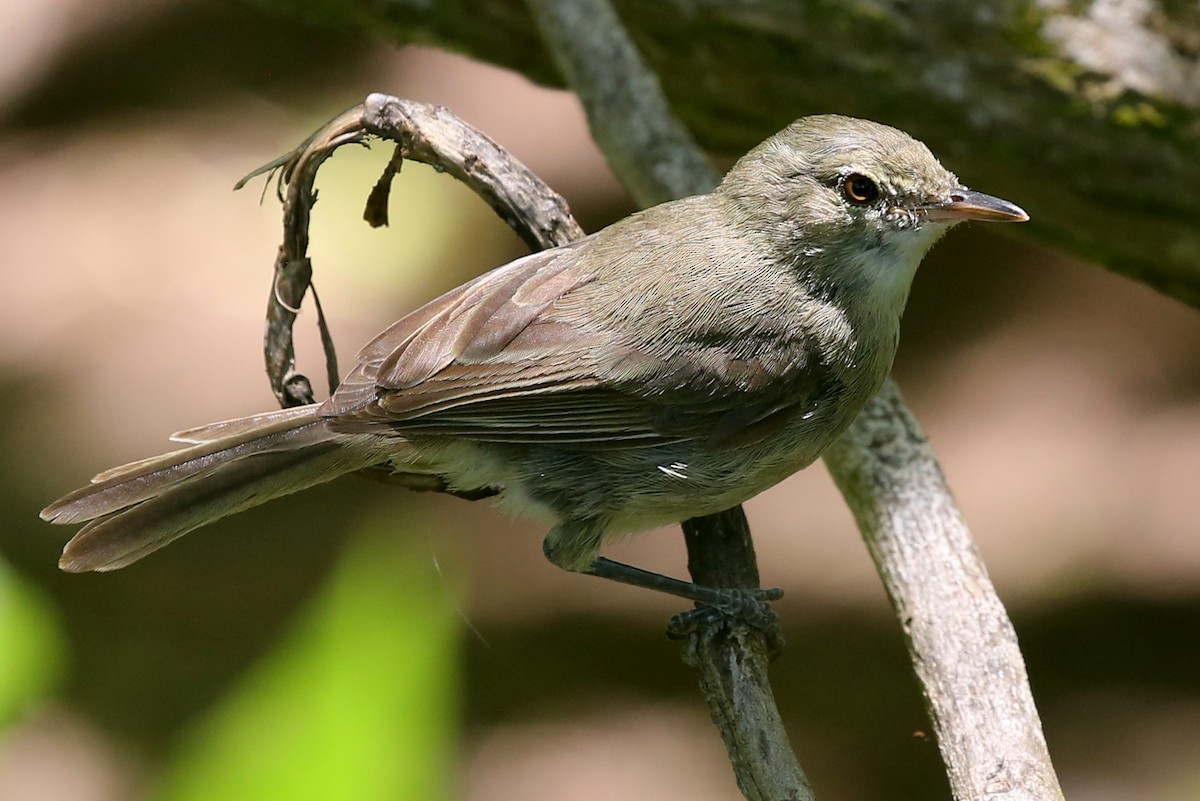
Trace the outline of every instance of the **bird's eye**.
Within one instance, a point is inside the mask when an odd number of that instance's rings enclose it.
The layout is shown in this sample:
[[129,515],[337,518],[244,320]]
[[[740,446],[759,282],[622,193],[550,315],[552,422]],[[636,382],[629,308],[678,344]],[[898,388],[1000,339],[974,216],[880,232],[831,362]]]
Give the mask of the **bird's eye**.
[[857,173],[852,173],[845,178],[842,183],[842,191],[847,200],[861,206],[872,202],[879,197],[879,189],[875,182],[867,176]]

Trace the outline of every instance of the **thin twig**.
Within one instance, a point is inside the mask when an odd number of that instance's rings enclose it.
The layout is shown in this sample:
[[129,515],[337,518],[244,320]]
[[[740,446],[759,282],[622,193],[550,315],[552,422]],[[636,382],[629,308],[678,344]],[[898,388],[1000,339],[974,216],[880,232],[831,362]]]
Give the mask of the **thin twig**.
[[[285,408],[314,402],[314,394],[308,378],[296,371],[292,329],[304,296],[312,285],[312,264],[307,255],[311,210],[317,198],[313,184],[319,166],[341,145],[362,141],[364,132],[354,108],[331,121],[294,150],[244,177],[235,186],[235,190],[243,187],[252,178],[265,173],[277,177],[277,194],[283,203],[283,222],[284,236],[276,258],[266,317],[264,337],[264,357],[272,390],[281,406]],[[339,380],[334,349],[318,302],[318,317],[326,357],[327,377],[331,393]]]
[[[294,150],[247,175],[234,188],[242,188],[250,178],[266,173],[277,176],[277,193],[283,204],[283,240],[277,256],[263,339],[268,378],[279,402],[284,407],[313,402],[310,381],[295,369],[293,327],[301,302],[311,286],[313,267],[308,255],[310,213],[317,198],[314,184],[318,168],[340,146],[364,142],[370,135],[397,142],[396,152],[369,197],[364,216],[371,225],[385,223],[386,188],[404,158],[423,162],[460,180],[480,195],[531,248],[538,250],[565,244],[584,235],[564,200],[532,172],[486,136],[442,107],[376,93],[326,124]],[[338,379],[334,349],[317,304],[331,392]]]

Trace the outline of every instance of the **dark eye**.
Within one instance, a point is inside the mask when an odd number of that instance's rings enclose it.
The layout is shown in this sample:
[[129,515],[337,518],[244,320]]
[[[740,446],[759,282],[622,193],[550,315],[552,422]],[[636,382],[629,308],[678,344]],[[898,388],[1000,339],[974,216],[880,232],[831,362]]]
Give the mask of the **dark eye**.
[[854,204],[861,205],[871,203],[879,197],[879,191],[875,182],[867,176],[857,173],[852,173],[845,178],[842,184],[842,191],[847,200]]

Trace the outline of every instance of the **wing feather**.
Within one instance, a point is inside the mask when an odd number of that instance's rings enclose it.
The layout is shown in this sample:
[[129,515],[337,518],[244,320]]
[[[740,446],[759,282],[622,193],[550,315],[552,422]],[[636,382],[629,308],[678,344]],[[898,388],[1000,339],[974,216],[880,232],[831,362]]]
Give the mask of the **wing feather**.
[[[828,386],[805,343],[778,345],[777,330],[765,321],[763,348],[743,353],[742,341],[720,339],[728,324],[706,339],[702,330],[694,342],[659,336],[663,317],[670,321],[673,310],[652,308],[648,339],[639,340],[630,315],[646,312],[654,295],[645,291],[647,255],[618,248],[600,234],[563,247],[526,256],[447,293],[394,324],[359,353],[359,362],[322,411],[336,431],[394,431],[404,435],[455,436],[483,441],[587,447],[640,447],[697,438],[711,443],[750,442],[769,436],[794,415],[809,410]],[[705,240],[701,231],[689,257],[725,265],[741,281],[757,280],[724,240]],[[577,309],[595,307],[597,299],[580,300],[595,281],[620,282],[621,291],[612,293],[614,308],[583,316]],[[711,285],[692,283],[680,289],[697,296],[680,305],[708,314]],[[591,247],[589,260],[579,258],[580,247]]]

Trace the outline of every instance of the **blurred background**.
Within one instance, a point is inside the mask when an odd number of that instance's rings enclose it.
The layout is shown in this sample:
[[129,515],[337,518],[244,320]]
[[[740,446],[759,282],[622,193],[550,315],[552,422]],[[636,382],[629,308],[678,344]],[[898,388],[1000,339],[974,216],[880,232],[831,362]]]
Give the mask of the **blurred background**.
[[[445,105],[504,145],[564,195],[590,231],[632,210],[593,144],[574,96],[463,58],[424,48],[395,49],[216,0],[11,0],[0,5],[0,689],[0,799],[50,801],[224,799],[734,799],[740,797],[694,682],[662,630],[679,602],[557,571],[542,558],[538,525],[506,518],[484,504],[413,494],[351,477],[222,522],[114,575],[60,575],[54,562],[70,532],[41,523],[36,511],[99,470],[164,450],[170,431],[274,407],[259,355],[262,321],[281,212],[261,181],[234,195],[234,180],[292,147],[329,118],[376,90]],[[1021,638],[1049,742],[1068,796],[1076,801],[1200,799],[1200,519],[1194,499],[1200,470],[1200,314],[1143,286],[981,226],[955,230],[924,264],[910,304],[896,375],[933,441]],[[849,515],[820,465],[748,503],[765,584],[786,588],[779,610],[788,647],[771,673],[797,752],[821,798],[949,798],[897,626]],[[409,163],[392,192],[391,228],[374,232],[360,221],[363,202],[391,150],[342,149],[323,169],[312,237],[317,284],[344,364],[377,330],[430,297],[523,252],[520,242],[463,187]],[[623,544],[610,555],[673,575],[685,572],[681,536],[666,529]],[[301,367],[323,374],[311,312],[298,323]]]

